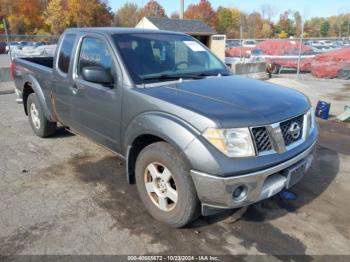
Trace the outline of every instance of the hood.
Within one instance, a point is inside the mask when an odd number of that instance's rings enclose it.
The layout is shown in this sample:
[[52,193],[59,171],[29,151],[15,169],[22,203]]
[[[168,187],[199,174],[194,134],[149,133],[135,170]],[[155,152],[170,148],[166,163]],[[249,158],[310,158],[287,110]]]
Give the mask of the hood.
[[223,77],[216,77],[179,83],[148,88],[143,89],[144,92],[154,97],[187,109],[209,118],[216,122],[222,127],[226,128],[233,127],[241,127],[265,125],[277,122],[303,113],[309,109],[309,103],[307,97],[301,93],[292,89],[265,82],[237,76],[227,76]]

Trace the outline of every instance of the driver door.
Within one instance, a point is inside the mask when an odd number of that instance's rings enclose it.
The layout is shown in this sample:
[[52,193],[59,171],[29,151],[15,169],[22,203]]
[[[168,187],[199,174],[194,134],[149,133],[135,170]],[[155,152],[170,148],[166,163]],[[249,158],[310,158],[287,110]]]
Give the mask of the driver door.
[[[112,49],[108,42],[102,36],[96,35],[85,35],[80,42],[80,47],[76,58],[74,74],[73,96],[71,106],[71,112],[73,123],[72,128],[78,132],[88,137],[94,141],[111,149],[119,153],[120,147],[121,111],[122,93],[122,88],[121,73]],[[106,84],[95,83],[84,80],[82,73],[84,67],[99,67],[104,69],[113,78],[112,83]]]

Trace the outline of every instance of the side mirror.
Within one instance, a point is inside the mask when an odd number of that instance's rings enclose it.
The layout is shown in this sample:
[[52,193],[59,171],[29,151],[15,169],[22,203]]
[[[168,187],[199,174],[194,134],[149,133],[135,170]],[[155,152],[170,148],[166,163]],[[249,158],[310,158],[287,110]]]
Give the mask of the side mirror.
[[113,83],[113,79],[108,72],[104,68],[97,66],[91,66],[89,67],[84,67],[82,70],[82,76],[85,81],[102,84],[105,85],[112,85]]

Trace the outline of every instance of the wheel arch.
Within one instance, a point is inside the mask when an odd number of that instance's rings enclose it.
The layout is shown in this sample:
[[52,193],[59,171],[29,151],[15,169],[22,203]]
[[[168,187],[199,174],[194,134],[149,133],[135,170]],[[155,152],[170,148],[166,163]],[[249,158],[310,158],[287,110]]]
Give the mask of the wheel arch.
[[176,149],[185,161],[189,163],[189,159],[183,154],[184,149],[196,138],[198,131],[177,117],[163,113],[153,112],[151,113],[143,114],[135,118],[128,127],[125,132],[125,142],[124,146],[126,153],[126,172],[128,183],[132,184],[135,183],[135,166],[138,155],[144,148],[151,144],[162,141],[167,142]]
[[28,98],[31,93],[35,93],[37,96],[38,100],[46,118],[48,119],[52,119],[52,115],[48,107],[46,99],[41,87],[38,81],[33,77],[34,76],[28,75],[24,78],[23,85],[23,94],[22,94],[24,110],[26,115],[28,115],[27,108],[27,102]]

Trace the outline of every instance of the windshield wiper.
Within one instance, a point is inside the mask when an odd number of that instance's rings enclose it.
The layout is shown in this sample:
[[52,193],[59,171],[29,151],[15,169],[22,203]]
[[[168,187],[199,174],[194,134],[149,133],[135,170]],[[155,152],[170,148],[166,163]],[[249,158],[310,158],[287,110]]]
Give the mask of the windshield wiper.
[[229,74],[223,73],[224,74],[219,73],[219,74],[210,73],[202,72],[204,73],[190,74],[167,74],[153,75],[147,76],[140,78],[143,80],[171,80],[190,79],[202,79],[206,77],[213,76],[229,76]]
[[201,73],[198,75],[203,76],[229,76],[229,74],[225,73],[209,73],[203,72],[205,73]]
[[143,80],[170,80],[177,79],[175,80],[184,79],[200,79],[204,77],[205,76],[195,75],[177,74],[173,75],[169,74],[162,74],[160,75],[148,76],[140,78]]

